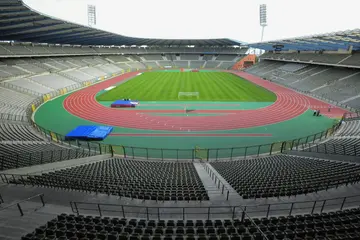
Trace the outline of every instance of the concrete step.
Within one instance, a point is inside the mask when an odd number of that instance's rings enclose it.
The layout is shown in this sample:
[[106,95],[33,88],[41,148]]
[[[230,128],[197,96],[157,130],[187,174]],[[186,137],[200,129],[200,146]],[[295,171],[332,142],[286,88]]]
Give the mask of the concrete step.
[[218,205],[222,205],[226,202],[226,198],[225,197],[218,188],[212,180],[210,176],[206,171],[203,165],[204,163],[194,163],[195,168],[203,184],[205,189],[208,193],[208,194],[211,204]]

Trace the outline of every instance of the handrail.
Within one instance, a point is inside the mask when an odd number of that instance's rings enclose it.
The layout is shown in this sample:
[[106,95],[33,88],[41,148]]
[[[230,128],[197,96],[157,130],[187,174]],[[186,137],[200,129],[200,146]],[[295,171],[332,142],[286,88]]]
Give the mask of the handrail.
[[4,201],[0,192],[0,204],[3,203],[4,203]]
[[40,197],[41,203],[42,201],[42,206],[45,206],[44,195],[43,193],[39,194],[38,194],[22,200],[12,204],[4,207],[0,209],[0,212],[10,208],[14,206],[17,206],[19,211],[22,217],[24,214],[20,205],[22,203],[28,201],[37,197]]
[[[132,213],[136,215],[145,215],[148,221],[154,214],[159,221],[162,215],[179,216],[180,214],[183,220],[188,215],[206,215],[208,220],[213,215],[226,215],[226,218],[236,219],[240,217],[242,221],[246,215],[251,219],[251,215],[255,215],[252,217],[264,216],[268,217],[272,215],[272,212],[284,211],[280,214],[287,215],[298,214],[297,210],[302,210],[303,214],[310,213],[308,214],[320,213],[327,211],[333,211],[336,209],[342,210],[346,208],[358,207],[360,202],[360,195],[352,195],[343,197],[331,198],[319,200],[313,200],[274,203],[266,204],[243,205],[225,206],[212,206],[206,207],[202,206],[176,207],[166,207],[146,206],[132,205],[112,204],[108,204],[88,202],[81,202],[71,201],[70,204],[72,211],[78,215],[84,213],[80,211],[96,211],[101,217],[106,212],[116,213],[117,212],[121,213],[122,217],[133,217]],[[81,207],[81,205],[93,206],[93,208],[89,207]],[[196,209],[203,210],[201,211],[193,211]],[[168,211],[173,208],[176,211]],[[216,209],[219,211],[210,211]],[[279,215],[278,212],[273,215]],[[353,198],[357,198],[354,200],[350,200]],[[119,211],[115,207],[119,207]],[[307,205],[305,207],[301,205]],[[187,209],[192,211],[186,211]]]
[[224,194],[224,190],[226,189],[226,198],[227,202],[229,200],[229,196],[230,192],[235,192],[237,191],[232,191],[218,178],[213,170],[206,164],[205,163],[204,167],[207,172],[211,178],[215,183],[215,185],[219,190],[221,187],[221,194]]

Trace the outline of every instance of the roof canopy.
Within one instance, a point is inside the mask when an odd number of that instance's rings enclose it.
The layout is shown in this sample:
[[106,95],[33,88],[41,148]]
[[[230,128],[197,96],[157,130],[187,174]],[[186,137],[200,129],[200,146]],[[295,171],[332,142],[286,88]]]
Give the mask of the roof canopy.
[[344,50],[348,50],[352,46],[354,50],[360,50],[360,29],[356,29],[354,30],[350,30],[338,32],[301,37],[280,40],[249,44],[249,47],[262,49],[267,51],[276,50],[286,51],[290,50],[311,51],[336,51],[340,49]]
[[39,43],[58,44],[85,45],[104,45],[109,46],[113,45],[120,46],[124,45],[128,46],[135,45],[139,46],[144,45],[152,46],[155,45],[185,45],[208,46],[223,46],[240,45],[243,43],[233,40],[224,38],[220,39],[154,39],[129,37],[69,22],[50,17],[33,10],[20,0],[0,0],[0,41],[11,41]]

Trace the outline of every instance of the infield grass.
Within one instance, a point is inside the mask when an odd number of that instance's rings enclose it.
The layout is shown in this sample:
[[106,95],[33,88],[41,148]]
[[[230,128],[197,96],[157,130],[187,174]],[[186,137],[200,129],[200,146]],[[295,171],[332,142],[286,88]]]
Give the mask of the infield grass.
[[[225,101],[248,102],[274,102],[276,99],[276,95],[268,90],[230,73],[222,72],[147,72],[121,84],[109,91],[103,93],[97,96],[97,101],[115,101],[121,99],[128,98],[141,101]],[[178,96],[178,92],[199,92],[199,99],[195,96]]]

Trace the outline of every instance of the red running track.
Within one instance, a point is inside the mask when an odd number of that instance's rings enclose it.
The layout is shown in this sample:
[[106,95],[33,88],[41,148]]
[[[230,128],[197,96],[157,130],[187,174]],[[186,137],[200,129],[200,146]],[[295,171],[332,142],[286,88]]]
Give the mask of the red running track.
[[[128,128],[152,130],[183,131],[196,131],[225,130],[254,127],[277,123],[291,119],[300,115],[306,111],[312,106],[329,106],[329,104],[307,96],[302,95],[292,90],[244,72],[235,72],[233,73],[248,80],[273,92],[277,95],[277,100],[271,105],[264,108],[253,110],[197,110],[193,112],[202,113],[232,113],[232,114],[217,116],[198,116],[194,117],[164,116],[159,116],[147,114],[153,111],[160,112],[184,112],[181,110],[122,110],[106,107],[97,102],[95,97],[98,92],[117,83],[134,76],[138,73],[134,72],[132,73],[127,73],[113,79],[102,82],[70,94],[63,102],[64,108],[70,113],[83,119],[107,125]],[[331,114],[337,114],[341,116],[346,111],[334,106],[331,110]]]

